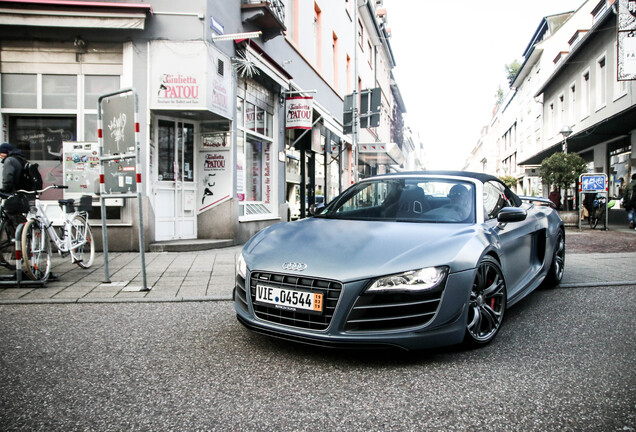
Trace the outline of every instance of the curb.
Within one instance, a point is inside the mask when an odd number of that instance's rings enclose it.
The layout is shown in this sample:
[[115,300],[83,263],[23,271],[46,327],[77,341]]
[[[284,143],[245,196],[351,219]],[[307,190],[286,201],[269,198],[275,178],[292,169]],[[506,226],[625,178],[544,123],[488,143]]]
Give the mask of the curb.
[[175,303],[198,302],[211,302],[232,301],[232,296],[210,296],[208,297],[196,297],[188,298],[182,297],[134,298],[106,298],[86,299],[82,298],[76,299],[22,299],[0,300],[0,305],[23,305],[46,304],[109,304],[132,303]]

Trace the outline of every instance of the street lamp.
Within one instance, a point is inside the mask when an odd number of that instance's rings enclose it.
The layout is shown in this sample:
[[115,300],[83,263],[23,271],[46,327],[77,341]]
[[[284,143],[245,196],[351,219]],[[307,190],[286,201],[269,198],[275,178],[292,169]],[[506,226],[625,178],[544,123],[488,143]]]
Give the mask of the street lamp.
[[573,131],[569,125],[566,125],[561,128],[560,133],[564,138],[563,150],[564,154],[567,154],[567,138],[571,135]]

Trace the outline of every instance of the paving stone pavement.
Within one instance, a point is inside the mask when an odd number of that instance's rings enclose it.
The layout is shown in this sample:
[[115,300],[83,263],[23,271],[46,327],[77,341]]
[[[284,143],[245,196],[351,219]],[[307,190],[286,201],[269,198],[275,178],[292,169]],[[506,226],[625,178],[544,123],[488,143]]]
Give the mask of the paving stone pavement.
[[139,253],[109,253],[109,283],[105,283],[104,256],[100,253],[96,254],[94,264],[88,269],[83,269],[71,263],[70,258],[52,255],[52,272],[57,278],[48,281],[45,286],[19,286],[5,282],[0,287],[0,303],[108,302],[176,301],[230,300],[234,284],[236,259],[241,250],[241,245],[226,248],[204,251],[172,253],[167,252],[145,253],[147,291],[143,291],[143,278],[141,268],[141,257]]
[[[231,300],[235,274],[235,262],[243,246],[234,246],[226,248],[192,252],[149,252],[145,254],[148,291],[140,291],[142,287],[141,258],[139,253],[109,253],[110,283],[105,283],[104,258],[102,253],[97,253],[93,266],[89,269],[83,269],[71,263],[70,259],[52,255],[52,270],[58,279],[48,281],[45,287],[30,286],[0,285],[0,304],[32,303],[113,302],[221,301]],[[636,262],[636,231],[619,228],[614,228],[608,231],[568,228],[566,232],[566,270],[561,288],[612,285],[636,285],[636,273],[633,269]]]

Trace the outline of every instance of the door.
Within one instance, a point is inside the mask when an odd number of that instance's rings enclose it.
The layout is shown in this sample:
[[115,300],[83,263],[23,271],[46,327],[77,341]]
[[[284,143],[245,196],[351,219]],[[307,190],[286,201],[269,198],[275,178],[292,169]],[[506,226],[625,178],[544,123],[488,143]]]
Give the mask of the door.
[[155,240],[192,239],[197,237],[196,224],[196,184],[194,180],[194,149],[195,125],[176,119],[167,119],[157,118],[155,126],[156,135],[155,150],[155,155],[157,162],[157,181],[155,185]]

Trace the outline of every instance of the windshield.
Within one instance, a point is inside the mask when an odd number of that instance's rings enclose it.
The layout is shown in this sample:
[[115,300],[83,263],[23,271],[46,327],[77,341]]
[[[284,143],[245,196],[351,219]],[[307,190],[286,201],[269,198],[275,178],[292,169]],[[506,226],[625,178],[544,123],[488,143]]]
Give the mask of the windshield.
[[364,181],[353,186],[333,201],[316,216],[329,218],[369,220],[443,223],[475,223],[475,193],[473,184],[465,181],[439,178],[419,178],[397,179],[386,178]]

